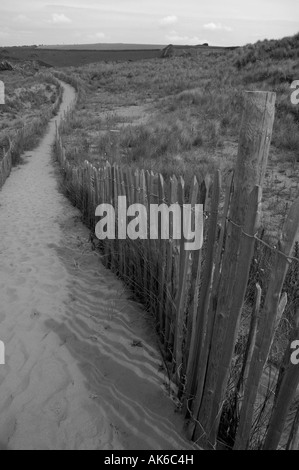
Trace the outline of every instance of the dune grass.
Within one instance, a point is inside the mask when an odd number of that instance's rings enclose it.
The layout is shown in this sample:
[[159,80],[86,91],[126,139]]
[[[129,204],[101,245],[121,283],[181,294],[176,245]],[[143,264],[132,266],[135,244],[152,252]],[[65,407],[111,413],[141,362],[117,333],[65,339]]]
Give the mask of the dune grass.
[[50,74],[39,73],[31,74],[18,71],[10,71],[2,73],[0,79],[5,83],[5,104],[0,106],[0,154],[3,155],[3,149],[7,151],[11,142],[16,139],[16,134],[25,127],[31,128],[35,132],[27,132],[26,142],[24,142],[25,150],[33,147],[42,133],[45,126],[45,121],[44,117],[49,115],[49,111],[58,100],[60,91],[59,87]]
[[[290,203],[298,196],[299,174],[298,170],[299,154],[299,107],[291,103],[291,82],[299,77],[299,63],[297,59],[299,47],[299,35],[280,41],[264,41],[231,51],[204,51],[190,57],[177,57],[136,62],[91,64],[84,67],[65,68],[65,73],[72,79],[79,79],[85,91],[85,97],[79,101],[70,123],[64,128],[63,137],[67,157],[78,164],[88,159],[97,167],[107,161],[161,172],[166,179],[173,174],[184,177],[187,185],[194,175],[201,177],[211,174],[217,169],[221,170],[223,185],[235,164],[237,154],[239,129],[242,110],[242,93],[246,90],[264,90],[277,92],[276,113],[264,191],[263,223],[267,226],[270,239],[274,242]],[[140,110],[140,118],[135,116]],[[285,47],[285,54],[280,52]]]
[[[290,100],[290,83],[299,77],[299,64],[297,58],[299,47],[298,35],[288,41],[294,47],[288,57],[277,57],[273,52],[270,54],[263,43],[233,51],[207,53],[193,57],[175,57],[168,60],[152,60],[135,63],[111,63],[95,64],[80,68],[73,68],[71,72],[77,74],[86,85],[88,91],[86,101],[80,104],[70,130],[65,129],[69,151],[69,157],[72,158],[72,147],[77,149],[76,154],[84,153],[84,159],[89,158],[95,163],[104,159],[150,168],[158,168],[165,175],[172,173],[174,165],[178,174],[194,173],[194,166],[200,167],[202,150],[208,155],[217,151],[221,155],[209,165],[209,172],[215,166],[223,166],[221,151],[227,140],[236,141],[238,136],[241,108],[241,95],[243,90],[271,90],[277,92],[277,107],[273,138],[273,143],[277,148],[290,150],[299,153],[299,135],[298,131],[299,107],[295,107]],[[98,132],[108,127],[102,120],[101,110],[112,110],[121,106],[137,106],[146,102],[151,104],[146,124],[124,126],[116,111],[111,127],[119,128],[121,132],[107,132],[106,136]],[[178,153],[180,157],[173,166],[172,160]]]
[[[21,155],[24,151],[33,149],[43,134],[50,119],[58,111],[62,98],[62,88],[58,80],[50,74],[46,73],[39,73],[30,79],[26,78],[22,83],[22,87],[13,88],[18,84],[20,86],[19,75],[14,73],[11,80],[10,85],[6,90],[6,102],[2,109],[2,120],[0,120],[0,162],[3,155],[8,155],[13,166],[21,163]],[[13,121],[3,118],[3,116],[8,116],[13,112],[17,112],[17,124]],[[5,175],[4,179],[9,175]],[[3,176],[1,179],[3,184]]]

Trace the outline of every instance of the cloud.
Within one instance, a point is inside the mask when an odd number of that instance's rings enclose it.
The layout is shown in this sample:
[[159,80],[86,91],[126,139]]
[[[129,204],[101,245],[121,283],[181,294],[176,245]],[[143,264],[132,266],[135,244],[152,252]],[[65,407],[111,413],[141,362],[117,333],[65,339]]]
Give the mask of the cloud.
[[90,33],[85,35],[82,32],[81,37],[84,36],[86,40],[93,41],[106,38],[106,34],[102,32],[98,32],[94,33]]
[[18,15],[14,18],[15,23],[16,22],[21,23],[25,23],[29,21],[30,21],[28,17],[27,16],[23,14],[20,14]]
[[211,23],[206,24],[203,26],[205,30],[206,29],[212,31],[220,30],[229,31],[227,32],[232,31],[232,28],[225,26],[220,23],[215,23],[211,22]]
[[59,14],[56,13],[52,14],[52,19],[48,21],[51,23],[58,24],[62,24],[71,23],[72,21],[72,20],[63,14]]
[[170,16],[169,16],[162,18],[159,22],[160,25],[165,26],[172,25],[178,22],[178,20],[177,16],[173,15],[172,15]]
[[207,42],[205,39],[202,39],[196,36],[191,37],[189,36],[184,36],[180,35],[175,31],[173,31],[169,34],[165,36],[166,38],[169,42],[178,43],[184,42],[184,43],[188,44],[192,43],[193,44],[201,44]]

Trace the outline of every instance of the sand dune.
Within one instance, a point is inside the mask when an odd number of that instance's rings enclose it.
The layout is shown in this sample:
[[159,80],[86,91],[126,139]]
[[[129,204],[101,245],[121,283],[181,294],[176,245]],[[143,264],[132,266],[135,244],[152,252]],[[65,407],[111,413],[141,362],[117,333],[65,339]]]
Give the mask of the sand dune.
[[91,251],[88,242],[88,231],[80,222],[79,213],[59,191],[54,167],[51,160],[51,148],[55,132],[55,122],[74,98],[74,90],[65,84],[64,100],[59,114],[49,125],[47,133],[36,150],[23,155],[25,164],[14,170],[0,193],[0,338],[6,345],[6,364],[0,366],[0,449],[190,449],[190,444],[183,437],[183,421],[181,416],[174,413],[174,405],[163,386],[167,376],[159,368],[162,361],[156,346],[155,335],[146,315],[139,306],[128,300],[128,293],[121,282],[101,264],[98,254]]

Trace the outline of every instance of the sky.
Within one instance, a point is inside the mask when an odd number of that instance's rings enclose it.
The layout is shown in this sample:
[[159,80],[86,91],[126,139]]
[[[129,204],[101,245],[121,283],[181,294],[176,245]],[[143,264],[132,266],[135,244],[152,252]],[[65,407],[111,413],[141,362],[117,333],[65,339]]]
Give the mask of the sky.
[[293,0],[185,0],[52,0],[14,0],[0,0],[0,46],[25,45],[78,44],[101,43],[174,44],[199,44],[207,42],[211,45],[227,46],[248,44],[264,39],[277,39],[299,33],[299,0]]

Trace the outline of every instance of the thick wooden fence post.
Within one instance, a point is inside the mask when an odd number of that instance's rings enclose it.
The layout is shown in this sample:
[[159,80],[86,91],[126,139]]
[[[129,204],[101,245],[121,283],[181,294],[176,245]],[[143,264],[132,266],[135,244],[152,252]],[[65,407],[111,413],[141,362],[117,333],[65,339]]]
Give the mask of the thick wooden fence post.
[[[240,131],[238,155],[234,179],[234,188],[230,210],[230,222],[228,228],[216,309],[215,320],[213,331],[202,399],[197,419],[200,424],[193,438],[197,439],[199,435],[203,435],[200,426],[205,430],[202,445],[209,445],[215,448],[217,435],[225,394],[238,326],[247,283],[253,246],[252,241],[242,237],[246,216],[248,210],[249,196],[257,185],[262,186],[266,168],[274,118],[275,93],[267,92],[246,92],[244,96],[244,107]],[[249,236],[255,235],[256,226],[255,215],[248,221]],[[238,277],[242,273],[242,280]],[[244,259],[247,252],[248,258]],[[239,267],[241,253],[241,265]]]

